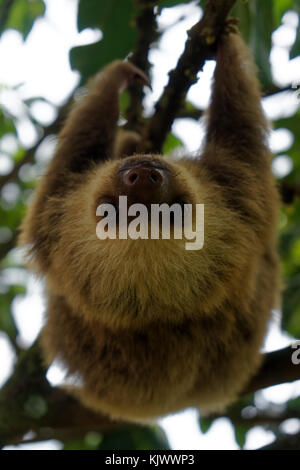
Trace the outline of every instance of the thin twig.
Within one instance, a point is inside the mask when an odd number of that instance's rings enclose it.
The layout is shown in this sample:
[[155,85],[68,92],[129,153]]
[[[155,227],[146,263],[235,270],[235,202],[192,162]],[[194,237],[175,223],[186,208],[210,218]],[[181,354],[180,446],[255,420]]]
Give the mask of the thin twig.
[[295,89],[291,86],[287,86],[282,88],[278,87],[274,87],[263,91],[263,97],[265,98],[280,94],[281,93],[289,91],[291,92],[295,92]]
[[[139,10],[139,11],[135,19],[135,23],[137,32],[137,39],[135,47],[129,61],[133,63],[148,75],[151,65],[148,59],[149,51],[152,43],[158,39],[159,35],[157,30],[156,13],[155,9],[157,1],[153,0],[134,0]],[[127,89],[130,97],[130,104],[126,113],[127,123],[126,128],[139,132],[142,121],[142,103],[144,96],[143,88],[141,84],[134,83]]]
[[196,83],[198,70],[201,70],[206,60],[214,56],[214,45],[217,38],[222,30],[224,23],[236,0],[209,0],[206,6],[202,19],[188,31],[188,39],[186,43],[184,51],[180,58],[175,68],[169,74],[169,81],[160,99],[156,105],[154,116],[148,122],[143,138],[143,142],[139,150],[147,152],[161,152],[162,146],[165,139],[177,114],[182,107],[188,90],[192,84]]

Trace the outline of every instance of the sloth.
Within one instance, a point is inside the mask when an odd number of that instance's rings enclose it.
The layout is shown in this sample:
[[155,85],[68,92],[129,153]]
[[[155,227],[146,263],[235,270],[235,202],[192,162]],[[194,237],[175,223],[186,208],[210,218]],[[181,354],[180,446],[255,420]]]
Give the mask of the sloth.
[[[226,33],[219,38],[216,50],[216,67],[211,101],[207,114],[205,143],[197,156],[174,159],[157,154],[143,154],[136,151],[139,138],[135,133],[121,135],[118,128],[120,91],[136,80],[148,84],[145,74],[129,62],[116,61],[109,65],[94,78],[89,91],[72,109],[59,135],[56,153],[40,182],[22,225],[20,242],[27,250],[30,266],[46,280],[47,318],[40,338],[46,364],[58,359],[78,382],[73,392],[85,405],[114,419],[133,421],[149,420],[189,407],[196,407],[206,413],[222,409],[236,400],[260,366],[262,358],[260,351],[272,311],[278,299],[279,283],[276,232],[279,199],[270,168],[271,157],[267,145],[268,124],[261,109],[259,84],[250,54],[238,33]],[[167,239],[98,239],[95,228],[101,219],[96,213],[98,205],[105,202],[115,207],[120,196],[127,196],[129,204],[142,203],[148,207],[152,204],[204,205],[204,243],[201,250],[186,250],[184,237],[177,239],[172,235]]]

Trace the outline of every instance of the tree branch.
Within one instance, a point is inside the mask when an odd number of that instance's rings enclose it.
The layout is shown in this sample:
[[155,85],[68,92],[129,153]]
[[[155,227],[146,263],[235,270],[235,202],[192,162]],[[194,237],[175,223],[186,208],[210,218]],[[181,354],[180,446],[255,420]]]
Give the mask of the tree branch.
[[204,11],[202,19],[188,31],[188,38],[186,42],[184,51],[180,58],[175,69],[169,73],[169,81],[160,99],[156,105],[154,116],[149,121],[144,132],[143,141],[139,150],[146,152],[160,152],[164,141],[178,112],[182,107],[188,90],[192,84],[196,83],[198,71],[203,67],[206,60],[214,56],[214,51],[213,45],[222,30],[225,21],[236,0],[209,0]]
[[279,438],[270,444],[266,446],[260,448],[255,450],[299,450],[300,446],[300,433],[298,433],[294,435],[285,435]]
[[[157,14],[155,9],[157,2],[156,0],[135,0],[139,11],[135,19],[135,23],[137,31],[137,39],[135,47],[132,54],[129,59],[133,63],[148,75],[151,65],[148,59],[149,51],[152,43],[157,40],[159,36],[156,19]],[[130,96],[130,104],[127,110],[126,115],[128,121],[125,127],[129,129],[133,129],[137,132],[139,132],[142,121],[142,104],[144,96],[143,87],[141,84],[135,83],[128,87],[128,92]]]
[[300,185],[298,184],[293,184],[285,182],[281,182],[279,185],[279,190],[281,195],[281,199],[284,204],[290,204],[300,197]]
[[94,413],[84,407],[63,390],[51,387],[45,377],[46,371],[37,341],[32,347],[20,355],[13,374],[0,392],[0,447],[11,443],[22,442],[23,435],[29,431],[37,431],[41,436],[46,428],[45,435],[49,436],[52,430],[62,430],[71,429],[75,430],[84,429],[92,430],[97,429],[105,430],[117,427],[119,423],[110,421],[106,416]]
[[196,120],[198,120],[203,117],[204,113],[205,112],[201,109],[195,109],[197,108],[192,109],[188,109],[184,108],[180,110],[179,110],[176,117],[179,118],[188,118]]
[[253,407],[253,414],[244,416],[242,412],[243,408],[239,407],[238,408],[234,405],[229,408],[228,412],[220,414],[221,413],[210,415],[209,418],[211,420],[222,418],[226,418],[230,420],[236,427],[241,425],[250,429],[256,426],[268,426],[268,428],[273,428],[277,429],[280,424],[289,419],[300,419],[300,413],[286,411],[282,412],[277,412],[272,409],[264,410],[263,411]]
[[[62,389],[51,387],[45,378],[46,370],[44,366],[37,341],[30,349],[22,353],[18,361],[13,374],[0,392],[0,446],[22,442],[23,436],[30,430],[35,431],[42,440],[68,433],[78,433],[82,435],[91,430],[96,431],[107,432],[118,429],[126,425],[126,423],[111,421],[108,417],[94,412],[86,408]],[[265,387],[300,379],[300,365],[294,365],[291,360],[291,355],[296,350],[289,347],[284,349],[266,354],[261,368],[245,389],[241,395],[248,394]]]
[[289,382],[300,380],[300,364],[295,365],[292,361],[292,355],[296,350],[292,346],[266,354],[265,353],[262,365],[256,375],[251,380],[247,386],[240,395],[245,395],[267,387]]
[[297,91],[291,86],[293,85],[288,85],[290,86],[282,87],[282,88],[274,86],[273,88],[270,88],[263,91],[263,97],[265,98],[273,96],[287,91],[293,92]]
[[[272,425],[277,427],[283,422],[289,419],[300,419],[300,413],[291,413],[287,412],[276,415],[269,413],[264,413],[260,412],[255,415],[250,417],[244,417],[240,415],[242,414],[236,415],[232,415],[231,413],[227,414],[223,414],[222,417],[225,417],[232,421],[235,425],[245,425],[250,427],[259,426],[268,426]],[[220,418],[220,415],[216,415],[215,418]]]

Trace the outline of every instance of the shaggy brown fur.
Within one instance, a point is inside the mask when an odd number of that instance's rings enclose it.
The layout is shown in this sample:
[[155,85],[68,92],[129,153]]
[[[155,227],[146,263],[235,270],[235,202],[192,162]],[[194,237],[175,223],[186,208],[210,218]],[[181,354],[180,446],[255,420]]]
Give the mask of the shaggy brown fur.
[[[192,405],[205,410],[214,410],[233,401],[260,364],[260,349],[278,290],[278,263],[276,251],[276,227],[278,198],[270,170],[270,156],[266,144],[267,124],[261,110],[259,88],[252,62],[244,45],[238,35],[223,36],[218,46],[214,88],[208,118],[206,144],[202,155],[195,159],[163,160],[170,169],[173,196],[182,196],[190,202],[205,204],[205,240],[203,250],[185,251],[185,240],[99,240],[96,236],[96,206],[102,199],[120,196],[115,176],[122,161],[115,156],[126,152],[129,145],[115,142],[119,112],[118,92],[134,78],[145,80],[143,74],[128,63],[116,62],[106,68],[95,81],[90,95],[83,98],[71,113],[59,137],[59,146],[47,173],[40,183],[22,227],[22,244],[28,245],[33,268],[46,278],[49,298],[47,322],[42,335],[42,346],[48,363],[59,357],[71,373],[81,378],[80,396],[87,405],[116,418],[138,420],[160,416]],[[142,157],[156,162],[162,160],[160,156],[147,155]]]

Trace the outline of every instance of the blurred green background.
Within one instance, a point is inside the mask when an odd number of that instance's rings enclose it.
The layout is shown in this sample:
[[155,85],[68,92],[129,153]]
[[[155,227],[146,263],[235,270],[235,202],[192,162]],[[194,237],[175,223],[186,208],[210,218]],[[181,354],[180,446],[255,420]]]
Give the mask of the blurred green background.
[[[28,345],[20,339],[20,322],[17,318],[13,306],[27,296],[28,276],[21,253],[15,246],[19,226],[39,176],[43,173],[55,142],[55,136],[65,115],[66,104],[81,85],[103,66],[116,58],[124,58],[134,50],[138,36],[136,22],[141,2],[129,0],[69,0],[77,18],[78,32],[92,30],[99,40],[90,44],[71,46],[69,57],[65,57],[66,66],[77,72],[72,83],[60,100],[52,101],[34,89],[34,81],[30,91],[26,90],[26,82],[18,82],[18,69],[32,66],[25,60],[15,64],[16,78],[11,80],[0,72],[0,320],[1,340],[7,344],[0,351],[0,368],[3,384],[12,372],[12,364]],[[280,221],[280,249],[284,284],[281,332],[292,338],[300,338],[300,113],[300,30],[299,26],[300,0],[250,0],[246,2],[238,1],[232,13],[240,19],[239,27],[247,43],[251,46],[259,71],[266,109],[272,109],[273,127],[280,132],[273,135],[279,149],[274,156],[273,166],[283,198]],[[243,448],[250,430],[259,427],[272,433],[272,439],[289,437],[300,430],[300,395],[290,393],[285,400],[277,403],[258,394],[242,399],[225,414],[232,424],[236,443],[232,445]],[[129,426],[124,429],[106,433],[87,432],[80,436],[60,438],[61,446],[66,449],[165,449],[170,447],[164,430],[156,426],[148,427]],[[18,31],[20,44],[25,45],[31,41],[35,27],[47,14],[52,0],[0,0],[0,54],[10,55],[7,36],[13,30]],[[154,1],[159,30],[151,49],[152,58],[159,49],[168,31],[182,22],[189,9],[201,11],[206,2],[182,2],[175,0]],[[292,72],[285,81],[276,76],[276,68],[280,67],[280,47],[283,53],[288,54]],[[178,151],[184,140],[175,132],[168,137],[164,148],[165,152]],[[215,419],[202,418],[197,421],[202,434],[210,433]],[[187,121],[201,114],[195,103],[186,102]],[[125,118],[129,99],[125,92],[121,103],[122,113]],[[28,304],[22,321],[28,325],[31,321],[30,304]],[[62,72],[55,87],[65,89],[64,76]],[[33,398],[38,420],[46,403],[40,408]],[[173,45],[178,54],[183,50],[184,41]],[[160,18],[172,18],[175,10],[175,19],[160,25]],[[42,110],[50,108],[45,124]],[[153,77],[160,75],[154,60]],[[33,137],[26,142],[26,128]],[[10,363],[7,355],[6,350],[12,351]],[[10,61],[17,60],[12,53]],[[216,442],[216,449],[223,444]],[[257,448],[261,444],[257,438]],[[59,2],[55,2],[59,11]]]

